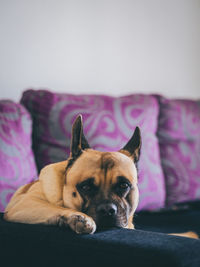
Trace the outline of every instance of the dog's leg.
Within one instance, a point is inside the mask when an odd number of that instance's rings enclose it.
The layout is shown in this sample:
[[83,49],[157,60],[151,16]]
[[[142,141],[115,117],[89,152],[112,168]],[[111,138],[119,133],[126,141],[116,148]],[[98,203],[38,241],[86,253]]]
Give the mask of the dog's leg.
[[168,235],[181,236],[190,238],[199,239],[199,237],[197,233],[190,231],[182,233],[172,233]]
[[96,225],[93,219],[85,214],[74,210],[53,205],[50,203],[42,199],[31,197],[25,197],[19,201],[9,209],[7,209],[4,215],[4,219],[8,221],[32,224],[39,224],[60,225],[68,226],[77,233],[94,233],[96,229]]
[[135,229],[133,221],[133,216],[134,215],[130,216],[128,220],[128,225],[124,228],[131,229]]

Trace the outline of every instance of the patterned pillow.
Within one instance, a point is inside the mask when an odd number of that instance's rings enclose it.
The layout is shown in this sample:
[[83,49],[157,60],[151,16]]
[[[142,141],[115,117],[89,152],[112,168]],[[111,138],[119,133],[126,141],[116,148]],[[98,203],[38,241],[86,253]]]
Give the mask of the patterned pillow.
[[141,127],[143,143],[139,165],[139,179],[140,201],[138,210],[143,209],[155,209],[163,207],[165,199],[165,190],[163,174],[161,169],[158,142],[155,133],[157,129],[158,105],[156,98],[152,96],[138,95],[131,95],[117,98],[100,95],[76,95],[52,93],[47,91],[41,90],[37,91],[29,90],[24,93],[21,101],[31,113],[34,125],[33,130],[33,146],[36,158],[37,164],[39,170],[47,164],[64,160],[68,157],[69,153],[71,133],[71,126],[76,116],[81,113],[83,116],[84,132],[91,147],[97,150],[106,151],[116,151],[123,147],[132,135],[134,130],[137,125]]
[[32,181],[37,177],[37,172],[31,147],[31,137],[32,129],[31,120],[30,116],[24,107],[11,101],[3,100],[0,103],[0,170],[0,211],[4,211],[4,209],[9,201],[12,195],[18,187],[22,185]]
[[160,111],[158,133],[160,146],[161,160],[166,182],[167,204],[169,206],[175,203],[193,200],[200,199],[200,102],[189,100],[169,100],[159,96],[160,106]]

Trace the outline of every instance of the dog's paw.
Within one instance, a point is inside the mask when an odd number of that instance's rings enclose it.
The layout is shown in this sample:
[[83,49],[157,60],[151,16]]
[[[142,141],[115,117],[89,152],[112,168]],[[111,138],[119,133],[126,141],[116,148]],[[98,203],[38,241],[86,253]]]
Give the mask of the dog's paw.
[[90,217],[86,215],[79,213],[75,213],[67,218],[67,223],[73,231],[74,230],[76,233],[81,234],[93,234],[96,230],[96,225],[93,219]]

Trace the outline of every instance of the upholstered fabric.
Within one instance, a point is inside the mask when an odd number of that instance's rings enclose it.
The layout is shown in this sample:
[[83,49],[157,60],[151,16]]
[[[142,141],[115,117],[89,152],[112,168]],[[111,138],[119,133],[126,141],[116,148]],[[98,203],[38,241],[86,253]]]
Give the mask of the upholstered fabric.
[[0,250],[1,254],[0,261],[2,267],[11,267],[16,266],[25,267],[46,266],[44,267],[58,266],[77,267],[81,266],[88,267],[99,266],[112,267],[120,267],[124,266],[129,267],[200,267],[200,242],[199,240],[182,237],[178,237],[149,231],[171,232],[193,230],[199,230],[200,216],[200,210],[176,212],[167,215],[162,213],[154,214],[138,214],[135,220],[137,221],[136,226],[141,230],[116,229],[112,229],[90,235],[78,235],[66,228],[60,228],[56,226],[33,225],[5,222],[2,218],[2,214],[0,214]]
[[32,143],[31,137],[32,133],[32,122],[29,114],[26,109],[22,106],[11,101],[1,100],[0,103],[0,210],[3,211],[10,199],[12,195],[18,187],[31,181],[37,178],[37,172],[33,154],[31,147]]
[[155,209],[163,207],[165,199],[165,192],[163,174],[161,169],[158,142],[156,135],[158,114],[159,110],[157,100],[154,96],[137,95],[131,95],[117,98],[99,95],[74,95],[53,93],[43,90],[36,91],[32,90],[27,90],[23,95],[21,102],[31,113],[33,120],[33,146],[38,168],[39,170],[48,163],[57,162],[66,159],[69,153],[72,123],[78,114],[83,114],[84,132],[92,148],[103,151],[116,151],[123,147],[132,135],[134,130],[137,125],[141,127],[142,137],[142,147],[141,156],[139,164],[139,184],[140,196],[139,209]]
[[200,102],[189,100],[170,100],[163,97],[159,97],[160,105],[160,111],[158,133],[162,165],[165,176],[167,200],[166,198],[167,205],[172,205],[173,203],[186,201],[200,199]]

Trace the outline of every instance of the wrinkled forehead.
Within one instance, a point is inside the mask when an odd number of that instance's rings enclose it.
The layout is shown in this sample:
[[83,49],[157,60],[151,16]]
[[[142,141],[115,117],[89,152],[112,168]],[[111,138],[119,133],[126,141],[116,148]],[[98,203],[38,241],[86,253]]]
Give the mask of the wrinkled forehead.
[[87,150],[75,161],[70,171],[70,176],[75,177],[72,179],[79,180],[76,182],[80,182],[91,177],[95,178],[97,184],[101,180],[110,180],[110,182],[115,183],[118,176],[123,176],[127,178],[132,183],[137,177],[137,173],[136,168],[133,162],[130,158],[123,154],[119,152],[101,152],[93,150]]

